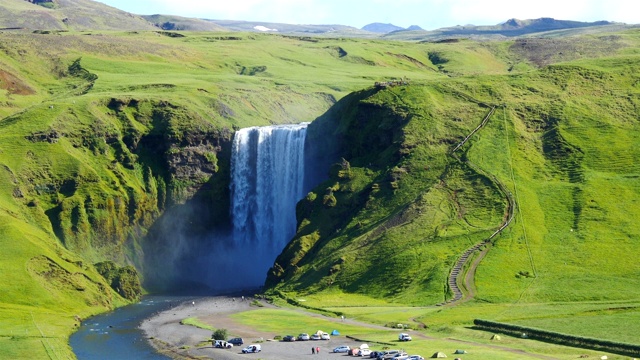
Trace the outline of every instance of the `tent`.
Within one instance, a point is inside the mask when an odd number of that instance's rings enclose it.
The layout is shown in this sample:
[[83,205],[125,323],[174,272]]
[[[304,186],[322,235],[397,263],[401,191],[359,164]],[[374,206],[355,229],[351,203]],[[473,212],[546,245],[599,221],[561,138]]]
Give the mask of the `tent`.
[[437,352],[435,353],[430,357],[433,358],[445,358],[447,357],[446,354],[445,354],[441,352]]
[[340,335],[340,334],[337,330],[333,330],[331,333],[331,335],[336,336],[336,335]]
[[453,353],[456,354],[467,354],[467,351],[458,349]]
[[502,338],[498,335],[495,335],[495,334],[491,337],[491,341],[492,340],[500,341],[501,339]]

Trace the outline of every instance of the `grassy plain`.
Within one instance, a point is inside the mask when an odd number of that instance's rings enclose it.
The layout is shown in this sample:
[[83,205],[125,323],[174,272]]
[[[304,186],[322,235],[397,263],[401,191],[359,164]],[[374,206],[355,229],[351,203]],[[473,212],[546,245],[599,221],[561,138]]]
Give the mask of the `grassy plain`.
[[[91,264],[110,256],[121,263],[135,262],[137,250],[129,240],[144,233],[160,209],[157,180],[150,180],[144,163],[127,151],[127,135],[157,131],[149,113],[167,103],[179,110],[168,126],[174,135],[216,127],[220,129],[314,120],[342,98],[340,117],[315,120],[347,139],[350,173],[321,185],[307,217],[301,220],[301,231],[285,255],[296,259],[280,290],[292,298],[304,298],[306,305],[345,313],[348,317],[378,324],[406,323],[435,332],[434,347],[417,341],[415,350],[426,354],[434,348],[454,348],[451,338],[487,344],[486,335],[466,329],[476,317],[637,344],[637,328],[640,268],[632,255],[640,252],[639,159],[639,135],[640,31],[629,31],[616,35],[623,46],[610,53],[539,68],[526,56],[512,51],[511,42],[438,44],[234,33],[184,33],[180,38],[154,32],[95,32],[52,34],[1,33],[0,69],[19,85],[20,93],[0,81],[0,238],[3,246],[0,274],[4,281],[0,301],[0,358],[72,357],[66,339],[76,320],[125,303],[97,274]],[[498,238],[476,273],[477,298],[458,307],[428,307],[450,297],[445,278],[459,254],[491,233],[503,218],[505,202],[494,184],[447,154],[453,145],[478,124],[488,109],[477,101],[501,106],[489,123],[465,149],[465,156],[508,187],[516,195],[518,211],[515,222]],[[330,328],[328,323],[293,313],[270,313],[266,310],[242,321],[281,333],[297,323],[314,328]],[[507,346],[560,357],[576,355],[573,350],[509,338]],[[85,225],[93,213],[118,242],[102,242]],[[410,85],[378,91],[371,88],[375,81],[410,78]],[[389,333],[355,328],[347,330],[382,342]],[[321,204],[327,188],[338,184],[334,209]],[[493,358],[516,359],[517,355],[464,345]],[[141,105],[116,112],[112,102]],[[108,222],[114,220],[132,225],[124,229]],[[136,204],[135,212],[117,204]],[[76,60],[84,71],[71,71]],[[53,140],[33,141],[40,134]]]

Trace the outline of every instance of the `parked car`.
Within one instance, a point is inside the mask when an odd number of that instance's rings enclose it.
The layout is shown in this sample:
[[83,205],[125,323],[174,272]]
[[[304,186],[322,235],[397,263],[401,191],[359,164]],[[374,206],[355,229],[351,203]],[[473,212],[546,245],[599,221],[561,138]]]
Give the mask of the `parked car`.
[[291,342],[296,340],[296,338],[294,336],[290,335],[285,335],[287,336],[283,337],[283,341],[287,342]]
[[371,354],[371,350],[367,348],[361,348],[358,352],[357,356],[369,356]]
[[301,333],[300,335],[299,333],[297,340],[303,341],[307,341],[311,339],[310,338],[309,334],[305,333]]
[[403,351],[399,352],[393,356],[389,358],[384,358],[386,359],[399,360],[404,360],[408,359],[408,356],[406,352],[401,352]]
[[387,351],[383,351],[380,355],[378,355],[377,359],[380,360],[386,359],[390,359],[394,358],[397,354],[403,354],[398,350],[385,350]]
[[244,344],[243,339],[238,337],[239,338],[233,338],[227,341],[230,343],[236,346],[239,346]]
[[330,340],[330,335],[327,333],[322,333],[321,336],[321,340]]
[[371,358],[375,358],[377,359],[379,355],[383,355],[383,351],[372,351],[369,356]]
[[425,360],[424,357],[423,357],[419,355],[412,355],[410,356],[409,356],[408,360]]
[[346,346],[342,345],[344,346],[339,346],[333,349],[333,352],[336,353],[345,353],[349,352],[350,348],[349,346]]
[[233,344],[223,340],[214,340],[213,345],[216,348],[220,348],[229,349],[233,347]]
[[398,337],[400,341],[411,341],[412,339],[410,335],[405,333],[400,333]]
[[321,336],[317,334],[312,334],[310,338],[312,340],[321,340]]
[[242,349],[242,353],[257,353],[261,351],[261,345],[259,344],[252,344]]

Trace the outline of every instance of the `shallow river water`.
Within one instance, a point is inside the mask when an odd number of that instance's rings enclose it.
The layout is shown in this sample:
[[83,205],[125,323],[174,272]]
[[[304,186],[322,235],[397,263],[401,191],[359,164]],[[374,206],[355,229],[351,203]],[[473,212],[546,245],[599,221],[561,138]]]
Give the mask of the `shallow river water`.
[[110,312],[87,319],[82,324],[79,330],[70,337],[70,344],[75,354],[79,360],[127,359],[171,359],[166,356],[157,353],[149,343],[142,332],[138,327],[143,320],[155,313],[166,309],[188,299],[187,297],[153,296],[146,296],[141,302],[123,307]]

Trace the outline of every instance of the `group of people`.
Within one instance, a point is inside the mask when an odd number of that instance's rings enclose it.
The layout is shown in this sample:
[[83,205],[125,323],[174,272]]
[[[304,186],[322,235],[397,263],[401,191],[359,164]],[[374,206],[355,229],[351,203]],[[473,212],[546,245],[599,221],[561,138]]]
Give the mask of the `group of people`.
[[319,354],[320,350],[320,348],[318,347],[312,347],[312,354]]

